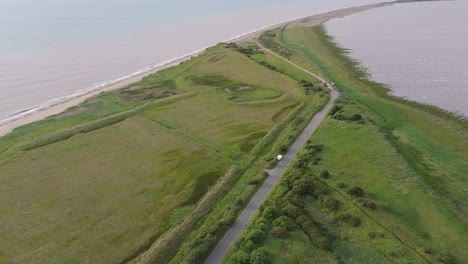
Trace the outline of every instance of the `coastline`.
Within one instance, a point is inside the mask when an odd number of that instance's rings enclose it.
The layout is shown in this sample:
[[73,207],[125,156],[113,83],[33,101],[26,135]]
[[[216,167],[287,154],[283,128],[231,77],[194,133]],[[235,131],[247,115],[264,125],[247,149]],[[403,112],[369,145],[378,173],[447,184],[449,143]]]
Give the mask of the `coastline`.
[[[201,54],[211,45],[169,61],[160,65],[148,67],[147,70],[142,70],[130,75],[119,78],[107,85],[103,84],[92,90],[77,94],[76,96],[70,95],[70,98],[57,98],[55,103],[30,109],[27,109],[11,116],[12,118],[0,124],[0,137],[7,135],[15,129],[22,126],[39,121],[51,116],[59,114],[69,108],[80,104],[88,99],[96,96],[103,92],[122,89],[129,85],[139,81],[145,77],[167,68],[175,66]],[[279,27],[290,27],[301,26],[310,27],[320,25],[331,19],[342,17],[365,11],[370,9],[394,4],[395,2],[383,2],[381,3],[371,4],[360,6],[345,8],[286,21],[267,26],[232,38],[221,42],[228,42],[243,43],[254,40],[260,36],[264,31]]]

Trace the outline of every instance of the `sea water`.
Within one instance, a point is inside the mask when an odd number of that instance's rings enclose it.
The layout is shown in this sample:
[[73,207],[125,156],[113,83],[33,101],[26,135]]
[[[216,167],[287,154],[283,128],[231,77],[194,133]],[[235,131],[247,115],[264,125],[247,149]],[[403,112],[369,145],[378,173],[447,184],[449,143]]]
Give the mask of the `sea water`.
[[63,0],[0,0],[0,124],[26,114],[125,78],[139,72],[145,71],[178,57],[256,29],[293,19],[349,6],[378,2],[374,0],[336,0],[332,1],[318,0],[251,0],[229,1],[207,0]]
[[454,1],[438,1],[398,4],[388,7],[374,9],[347,17],[329,21],[325,25],[327,31],[341,47],[351,50],[349,55],[360,62],[367,70],[373,80],[389,85],[392,94],[412,100],[428,104],[435,105],[447,110],[468,116],[468,1],[458,0]]

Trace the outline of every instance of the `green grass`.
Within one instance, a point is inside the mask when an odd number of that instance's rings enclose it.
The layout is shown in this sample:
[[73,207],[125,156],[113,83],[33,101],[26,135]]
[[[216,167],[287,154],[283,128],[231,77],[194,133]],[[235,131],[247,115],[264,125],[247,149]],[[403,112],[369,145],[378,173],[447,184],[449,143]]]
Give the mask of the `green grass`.
[[213,170],[225,170],[228,163],[220,157],[185,140],[176,137],[153,126],[139,116],[118,124],[24,153],[12,161],[1,165],[2,192],[1,193],[2,223],[1,241],[10,241],[1,248],[7,252],[17,252],[11,258],[16,262],[28,263],[48,261],[53,262],[68,263],[83,259],[96,263],[117,262],[133,250],[137,249],[142,241],[163,231],[165,227],[160,220],[173,208],[193,198],[192,192],[200,195],[192,182]]
[[[308,243],[304,242],[304,233],[296,226],[286,238],[277,238],[269,234],[257,247],[274,248],[268,252],[273,263],[285,263],[287,259],[300,264],[305,251],[318,258],[332,254],[338,258],[323,261],[331,264],[338,259],[346,263],[406,263],[438,263],[448,254],[453,255],[459,264],[467,261],[468,234],[466,228],[468,221],[467,198],[468,145],[466,138],[468,125],[466,120],[435,107],[418,104],[388,95],[386,87],[369,81],[356,63],[347,58],[343,50],[335,46],[321,27],[307,28],[296,27],[284,30],[276,30],[274,35],[264,36],[260,40],[272,42],[269,46],[282,45],[275,52],[286,54],[293,61],[335,83],[343,96],[338,103],[343,109],[333,116],[328,117],[311,139],[313,144],[325,144],[317,162],[314,158],[307,158],[305,169],[315,177],[327,191],[314,198],[304,198],[303,212],[321,227],[332,246],[326,250],[317,250],[313,239]],[[356,184],[364,189],[366,198],[376,203],[377,208],[373,210],[363,207],[358,199],[347,194],[347,188]],[[286,196],[288,189],[282,184],[277,186],[265,204],[280,208],[281,202]],[[258,227],[260,213],[248,227],[226,260],[241,250],[245,250],[245,238],[248,233]],[[359,218],[361,223],[357,228],[338,219],[346,214]],[[324,201],[334,199],[340,203],[336,211],[329,209]],[[332,176],[328,179],[320,179],[320,171],[327,169]],[[346,120],[355,113],[364,117],[362,121]],[[314,263],[313,257],[302,263]]]
[[336,241],[332,246],[333,247],[332,251],[337,253],[342,259],[346,259],[346,263],[355,264],[378,264],[383,263],[388,264],[392,263],[386,258],[374,250],[368,247],[364,247],[359,245],[360,244],[355,244],[347,242],[340,241]]
[[[0,241],[10,241],[0,247],[1,262],[24,263],[75,263],[79,262],[102,263],[124,262],[151,256],[162,237],[170,237],[170,232],[176,230],[186,236],[204,225],[205,219],[220,219],[215,204],[234,204],[229,217],[233,217],[243,205],[232,197],[248,199],[258,186],[248,182],[252,179],[260,183],[264,178],[256,161],[275,140],[271,133],[280,133],[299,111],[298,107],[308,101],[296,79],[267,68],[238,52],[224,48],[223,44],[210,49],[198,57],[175,67],[162,71],[120,91],[107,92],[61,114],[17,129],[0,140],[0,222]],[[172,250],[177,250],[184,241],[168,240],[175,243]],[[176,252],[164,251],[164,257],[170,259]],[[234,165],[240,168],[224,175]]]

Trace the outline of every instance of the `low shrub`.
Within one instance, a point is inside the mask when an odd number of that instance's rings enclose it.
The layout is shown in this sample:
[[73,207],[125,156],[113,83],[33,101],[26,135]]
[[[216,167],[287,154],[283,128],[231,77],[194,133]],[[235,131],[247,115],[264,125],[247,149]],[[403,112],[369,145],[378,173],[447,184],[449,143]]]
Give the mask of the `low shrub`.
[[262,247],[260,247],[252,252],[250,255],[250,263],[253,264],[268,264],[272,263],[272,262],[266,248]]
[[263,240],[265,233],[265,232],[259,229],[252,229],[246,236],[246,240],[250,240],[256,244],[261,243]]
[[232,255],[229,260],[229,263],[236,264],[249,264],[250,262],[250,256],[245,252],[241,250],[241,251],[238,252]]
[[254,179],[249,179],[248,182],[249,185],[258,185],[260,183],[260,179],[258,178],[252,178]]
[[281,227],[287,230],[289,230],[290,229],[292,225],[291,226],[290,219],[288,217],[284,216],[281,216],[279,217],[273,221],[273,225],[277,227]]
[[272,206],[269,206],[265,208],[262,214],[264,217],[270,219],[275,217],[277,213],[276,208]]
[[350,195],[358,197],[363,197],[365,195],[364,191],[361,187],[357,186],[353,186],[349,188],[347,192]]
[[325,179],[331,178],[330,177],[330,172],[329,174],[328,170],[323,170],[320,174],[320,176]]
[[339,120],[347,120],[348,118],[344,115],[340,113],[336,113],[338,114],[334,114],[333,117],[334,119]]
[[334,105],[332,109],[330,110],[329,115],[333,115],[337,113],[343,109],[343,107],[339,105]]
[[430,255],[434,254],[434,252],[433,248],[429,247],[425,247],[424,250],[425,253]]
[[285,228],[279,226],[275,226],[275,228],[274,226],[271,232],[272,235],[279,238],[285,238],[288,234],[288,230]]
[[298,207],[292,204],[286,204],[282,209],[283,212],[288,216],[292,217],[294,219],[300,215],[302,214],[302,210]]
[[357,227],[361,225],[361,219],[357,217],[351,215],[347,213],[346,214],[342,214],[337,217],[338,220],[342,222],[345,222],[355,227]]
[[342,182],[338,182],[337,185],[337,187],[343,189],[348,187],[348,185],[346,183]]
[[349,119],[353,121],[357,121],[362,120],[362,116],[359,114],[355,114],[351,115]]
[[320,204],[326,209],[330,211],[336,211],[338,210],[340,206],[340,202],[337,200],[333,198],[332,198],[325,197],[320,200]]
[[360,204],[364,207],[374,210],[377,208],[376,204],[372,201],[366,198],[360,198],[359,201]]

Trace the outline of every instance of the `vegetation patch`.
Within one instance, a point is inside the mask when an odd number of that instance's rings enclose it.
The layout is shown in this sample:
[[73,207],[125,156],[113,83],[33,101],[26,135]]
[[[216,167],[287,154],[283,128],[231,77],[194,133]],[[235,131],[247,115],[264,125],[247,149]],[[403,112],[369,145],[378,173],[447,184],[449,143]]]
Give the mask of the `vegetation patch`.
[[191,78],[191,80],[194,84],[199,85],[215,87],[225,87],[230,86],[234,84],[234,82],[226,77],[226,76],[218,74],[211,74],[213,75],[196,76]]
[[[356,64],[347,58],[343,50],[335,46],[322,27],[308,28],[279,29],[264,35],[261,42],[279,54],[287,49],[295,51],[287,53],[291,61],[334,82],[343,96],[331,110],[328,117],[306,147],[301,150],[292,167],[282,178],[263,208],[273,206],[282,215],[294,222],[292,229],[287,231],[265,220],[263,213],[259,214],[247,228],[226,259],[226,263],[237,263],[229,256],[250,254],[252,249],[267,247],[272,263],[286,263],[301,262],[306,255],[320,263],[462,263],[467,257],[464,251],[466,232],[463,227],[466,222],[466,214],[460,202],[467,199],[462,193],[466,188],[463,171],[467,171],[466,140],[457,132],[466,131],[466,122],[437,109],[390,96],[382,85],[370,82]],[[246,234],[261,227],[261,222],[266,231],[261,243],[250,243]],[[317,152],[313,146],[323,142],[323,149]],[[274,166],[274,156],[270,155],[266,161]],[[287,144],[277,146],[279,151],[287,150]],[[439,236],[444,236],[444,243],[439,240]],[[439,126],[430,128],[435,122]],[[453,243],[449,249],[447,243]],[[249,55],[255,58],[260,55]]]
[[176,86],[175,81],[170,79],[163,79],[159,74],[155,74],[144,78],[144,79],[137,84],[132,85],[118,92],[121,98],[128,101],[137,102],[144,102],[150,100],[159,99],[167,97],[172,95],[176,95],[182,93],[182,91],[177,89]]
[[197,177],[197,180],[195,181],[195,185],[191,195],[188,199],[188,200],[184,202],[183,206],[191,205],[195,204],[208,190],[212,185],[214,185],[220,176],[221,172],[217,171],[212,171],[214,172],[209,172]]
[[255,146],[257,142],[263,138],[267,133],[265,132],[256,132],[247,136],[240,144],[240,151],[247,153]]

